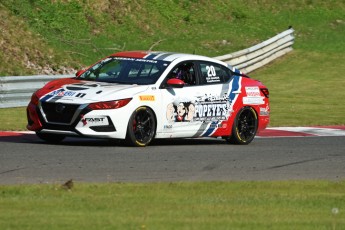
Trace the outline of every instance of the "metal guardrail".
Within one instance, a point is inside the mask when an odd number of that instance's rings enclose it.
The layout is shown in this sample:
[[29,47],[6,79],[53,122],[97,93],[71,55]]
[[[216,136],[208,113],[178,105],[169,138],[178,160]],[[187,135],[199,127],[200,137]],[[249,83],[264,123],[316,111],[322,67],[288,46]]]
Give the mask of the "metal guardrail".
[[47,83],[52,80],[62,78],[72,77],[72,75],[37,75],[35,76],[16,76],[0,77],[0,108],[5,108],[25,106],[28,104],[30,99],[33,92],[42,87]]
[[214,58],[228,63],[236,68],[240,69],[243,73],[248,73],[263,66],[277,58],[291,51],[292,51],[292,46],[294,42],[294,30],[291,28],[263,42],[252,47],[229,54],[215,57]]
[[[265,65],[275,59],[291,51],[294,40],[293,29],[291,28],[261,43],[249,48],[229,54],[215,57],[214,58],[225,62],[239,69],[244,73],[248,73]],[[73,75],[38,75],[36,76],[16,76],[0,77],[0,108],[5,108],[25,106],[27,105],[33,92],[42,87],[49,81],[62,78],[73,77]]]

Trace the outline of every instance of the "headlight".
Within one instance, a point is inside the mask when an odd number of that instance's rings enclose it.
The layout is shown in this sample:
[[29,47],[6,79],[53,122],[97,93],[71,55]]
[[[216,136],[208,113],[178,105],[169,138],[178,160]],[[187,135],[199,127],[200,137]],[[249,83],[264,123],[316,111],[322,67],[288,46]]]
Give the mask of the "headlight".
[[37,93],[33,93],[31,97],[31,101],[30,102],[35,105],[37,106],[39,102],[39,99],[37,95],[35,94]]
[[133,98],[128,98],[126,99],[111,101],[102,102],[92,103],[88,105],[88,108],[92,110],[96,110],[111,109],[115,109],[120,108],[128,104],[132,99]]

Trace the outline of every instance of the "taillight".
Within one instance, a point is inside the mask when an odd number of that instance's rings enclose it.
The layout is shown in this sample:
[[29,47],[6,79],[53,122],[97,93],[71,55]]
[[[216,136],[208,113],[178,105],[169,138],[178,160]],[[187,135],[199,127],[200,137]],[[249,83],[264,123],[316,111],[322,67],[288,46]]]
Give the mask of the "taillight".
[[132,98],[128,98],[126,99],[111,101],[102,102],[92,103],[88,105],[88,108],[92,110],[112,109],[117,109],[122,107],[126,105],[130,102]]
[[39,99],[37,95],[35,94],[37,93],[33,93],[31,97],[31,103],[35,105],[38,105],[39,101]]
[[265,95],[265,97],[269,98],[269,90],[266,88],[261,88],[261,92]]

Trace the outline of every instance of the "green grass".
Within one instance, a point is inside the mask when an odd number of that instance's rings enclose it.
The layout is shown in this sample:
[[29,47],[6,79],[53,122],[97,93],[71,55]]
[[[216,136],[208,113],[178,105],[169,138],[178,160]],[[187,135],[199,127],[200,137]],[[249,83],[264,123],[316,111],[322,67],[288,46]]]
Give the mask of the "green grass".
[[344,125],[345,104],[341,102],[345,92],[341,89],[345,82],[345,78],[339,74],[345,71],[345,56],[342,54],[333,54],[328,56],[319,52],[303,52],[299,50],[295,50],[294,52],[263,69],[258,70],[251,75],[254,78],[261,80],[270,90],[271,115],[271,121],[270,126],[297,126],[320,125]]
[[[125,183],[105,184],[76,184],[71,191],[63,190],[57,185],[7,186],[0,186],[0,229],[199,229],[333,229],[343,229],[345,222],[345,203],[345,182],[328,182],[324,181],[306,182],[224,182],[188,183],[145,183],[129,184]],[[338,213],[332,213],[332,209],[338,209]]]
[[26,108],[22,107],[17,108],[0,109],[0,115],[1,119],[0,130],[13,131],[21,131],[26,130],[27,119],[26,118]]

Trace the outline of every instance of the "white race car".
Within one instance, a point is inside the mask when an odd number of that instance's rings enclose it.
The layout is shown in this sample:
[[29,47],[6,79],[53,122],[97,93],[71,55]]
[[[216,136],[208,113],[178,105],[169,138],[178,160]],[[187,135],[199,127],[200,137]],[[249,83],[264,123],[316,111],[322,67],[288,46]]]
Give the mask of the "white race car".
[[138,146],[146,146],[155,138],[184,138],[207,137],[222,137],[230,143],[239,144],[247,144],[251,142],[258,131],[263,130],[269,124],[269,91],[261,82],[254,80],[243,74],[238,70],[223,62],[210,58],[196,55],[165,52],[139,51],[129,51],[116,53],[103,59],[87,69],[77,72],[76,77],[51,81],[33,94],[27,109],[28,129],[36,132],[37,136],[48,142],[60,142],[67,136],[79,136],[97,138],[124,139],[129,145]]

